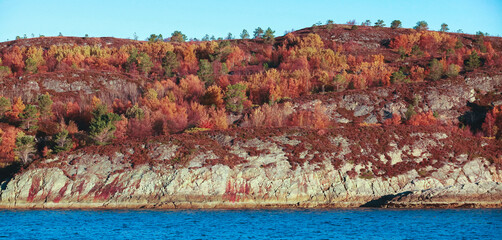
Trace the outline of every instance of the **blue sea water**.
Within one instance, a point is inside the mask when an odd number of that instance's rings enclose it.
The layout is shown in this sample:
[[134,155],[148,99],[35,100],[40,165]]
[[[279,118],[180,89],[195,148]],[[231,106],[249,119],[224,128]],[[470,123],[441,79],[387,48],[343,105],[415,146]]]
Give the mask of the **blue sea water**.
[[435,209],[405,210],[369,209],[352,209],[348,210],[21,210],[0,210],[0,238],[7,239],[502,239],[502,209],[471,209],[449,210]]

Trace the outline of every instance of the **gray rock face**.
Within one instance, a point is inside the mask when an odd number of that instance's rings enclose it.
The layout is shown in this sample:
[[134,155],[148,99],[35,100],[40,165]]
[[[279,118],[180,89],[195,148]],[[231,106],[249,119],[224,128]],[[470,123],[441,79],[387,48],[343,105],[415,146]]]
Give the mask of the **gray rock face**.
[[495,87],[502,85],[502,78],[501,74],[496,76],[491,77],[485,76],[483,76],[468,78],[465,79],[466,85],[467,85],[478,91],[482,91],[487,92],[493,91],[497,88]]
[[[256,138],[238,141],[234,137],[219,135],[215,138],[224,140],[230,152],[245,160],[234,166],[207,163],[219,157],[211,150],[196,151],[192,159],[182,166],[174,164],[179,146],[173,143],[158,143],[145,146],[152,163],[132,167],[128,158],[135,154],[131,148],[109,155],[84,153],[46,160],[16,176],[4,185],[4,189],[0,191],[0,208],[79,208],[83,207],[114,208],[124,207],[197,208],[327,207],[358,207],[386,196],[396,196],[385,206],[413,206],[417,203],[445,203],[476,203],[480,206],[501,206],[502,182],[502,171],[483,158],[468,159],[466,154],[455,156],[448,146],[442,147],[445,152],[453,155],[455,159],[434,171],[430,167],[418,168],[391,176],[375,176],[379,170],[372,167],[374,163],[356,161],[354,152],[364,152],[387,165],[399,168],[400,164],[421,162],[430,156],[429,151],[434,147],[443,146],[448,134],[439,132],[430,136],[424,133],[416,133],[422,137],[411,145],[402,145],[391,142],[384,154],[376,155],[366,146],[354,149],[354,141],[342,135],[333,135],[328,137],[331,147],[338,151],[322,153],[286,134],[262,140]],[[308,161],[294,165],[289,147],[306,146],[297,157]],[[251,154],[250,149],[259,150],[260,154]],[[432,174],[423,174],[430,169]],[[314,161],[315,155],[321,157]]]
[[77,70],[72,73],[68,72],[55,74],[56,73],[43,73],[35,75],[24,76],[19,78],[0,79],[0,95],[11,98],[20,97],[25,101],[32,101],[36,99],[38,95],[48,92],[55,96],[60,95],[67,95],[75,98],[95,94],[102,99],[112,99],[125,97],[127,99],[136,99],[140,93],[141,84],[124,75],[101,72],[86,72]]
[[77,81],[70,83],[66,81],[51,79],[46,79],[43,81],[43,85],[47,90],[52,90],[58,93],[67,92],[82,92],[86,94],[91,94],[95,92],[91,88],[88,83],[86,83],[82,81]]
[[[364,90],[357,90],[340,93],[332,93],[329,99],[322,100],[321,104],[326,107],[326,114],[332,118],[335,122],[344,123],[354,122],[359,117],[361,122],[370,123],[383,122],[394,114],[404,117],[409,105],[413,105],[416,112],[424,112],[431,111],[438,115],[438,119],[443,121],[457,123],[458,117],[465,113],[468,102],[475,102],[480,94],[486,94],[499,88],[502,84],[502,75],[497,75],[492,77],[483,76],[467,78],[463,81],[451,82],[453,81],[446,81],[434,83],[420,83],[403,85],[403,86],[396,85],[384,88],[376,88]],[[307,102],[299,107],[303,109],[307,109],[312,106],[311,102]],[[499,104],[495,101],[494,105]]]
[[421,190],[416,190],[399,194],[386,203],[386,207],[458,207],[500,207],[502,196],[502,183],[498,182],[482,181],[484,182],[470,182],[463,184],[459,184],[441,187],[437,187]]

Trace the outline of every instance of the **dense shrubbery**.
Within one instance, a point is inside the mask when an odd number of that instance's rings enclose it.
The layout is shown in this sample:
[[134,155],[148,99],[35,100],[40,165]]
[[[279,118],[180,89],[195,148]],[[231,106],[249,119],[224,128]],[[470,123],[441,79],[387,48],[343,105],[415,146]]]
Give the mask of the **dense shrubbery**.
[[[0,157],[5,163],[17,160],[29,162],[37,151],[43,156],[68,151],[77,147],[92,144],[103,144],[128,138],[142,138],[154,135],[164,135],[183,132],[187,129],[224,129],[237,125],[230,121],[229,114],[244,115],[239,126],[258,127],[271,127],[294,126],[322,129],[332,124],[321,105],[308,110],[294,110],[287,100],[315,93],[356,89],[430,80],[434,81],[448,77],[455,77],[462,71],[473,71],[482,66],[492,66],[501,62],[500,55],[495,52],[490,42],[482,36],[476,37],[474,48],[468,48],[454,35],[438,32],[422,31],[399,35],[390,42],[389,47],[402,56],[396,63],[380,54],[362,56],[352,52],[352,46],[322,39],[320,35],[312,33],[299,36],[291,32],[283,37],[279,43],[275,41],[273,30],[256,28],[252,40],[245,40],[241,45],[237,40],[223,41],[186,42],[186,36],[176,30],[168,42],[163,41],[162,35],[152,35],[147,43],[135,41],[121,46],[84,45],[53,45],[46,49],[39,47],[13,47],[3,49],[0,55],[0,78],[18,77],[28,74],[73,70],[95,70],[126,73],[144,80],[143,89],[138,99],[83,99],[67,102],[53,97],[48,93],[39,96],[26,103],[19,97],[12,99],[0,97]],[[411,125],[428,125],[437,122],[431,112],[415,114],[410,113],[405,122]],[[494,109],[487,118],[490,123],[482,127],[488,136],[499,136],[499,110]],[[397,67],[404,58],[420,58],[429,64]],[[400,115],[395,114],[383,124],[394,125],[403,123]],[[397,19],[391,23],[391,28],[401,28],[401,22]],[[425,30],[427,25],[420,22],[416,25],[418,30]],[[240,37],[246,39],[251,36],[244,29]],[[382,20],[375,22],[375,27],[385,27]],[[329,22],[326,28],[332,29],[333,22]]]

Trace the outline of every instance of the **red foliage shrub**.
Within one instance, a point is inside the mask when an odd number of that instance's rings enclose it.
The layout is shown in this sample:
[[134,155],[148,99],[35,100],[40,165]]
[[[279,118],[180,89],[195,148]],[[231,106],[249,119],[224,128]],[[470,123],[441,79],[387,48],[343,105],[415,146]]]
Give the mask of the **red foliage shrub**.
[[13,161],[15,156],[14,153],[14,149],[16,146],[15,144],[17,135],[19,131],[17,128],[4,124],[0,124],[0,140],[1,138],[0,145],[0,163],[9,163]]
[[495,107],[486,114],[485,120],[483,124],[482,125],[482,129],[485,136],[490,137],[495,137],[498,139],[502,138],[502,106],[500,105]]
[[23,72],[25,65],[25,63],[23,59],[23,54],[25,51],[24,47],[23,49],[22,49],[17,46],[14,46],[10,51],[3,55],[3,65],[10,67],[12,72],[16,74],[17,75],[21,75]]
[[146,138],[152,136],[153,136],[152,127],[152,123],[150,119],[146,117],[144,118],[146,119],[140,120],[135,118],[129,119],[127,127],[127,134],[129,137],[136,138]]
[[203,106],[196,102],[192,102],[189,107],[188,110],[188,124],[187,122],[188,127],[199,126],[203,120],[207,122],[209,120],[209,116],[204,106]]
[[306,127],[316,129],[323,129],[328,127],[331,123],[328,117],[325,112],[325,109],[318,101],[313,107],[312,111],[303,110],[299,110],[291,115],[288,125],[291,126],[295,126]]
[[204,82],[200,81],[199,76],[190,75],[180,80],[179,86],[182,93],[183,98],[188,102],[193,101],[199,101],[204,92]]
[[116,122],[115,123],[116,131],[115,129],[114,135],[115,139],[119,141],[124,140],[127,138],[127,132],[128,122],[129,122],[127,118],[125,118],[122,114],[121,120]]
[[266,104],[260,107],[253,110],[250,114],[246,116],[246,118],[242,124],[242,126],[247,127],[282,127],[288,125],[288,120],[293,111],[291,104],[287,102],[281,105],[277,104],[271,106]]
[[132,107],[132,105],[131,101],[128,101],[126,102],[122,100],[116,99],[114,99],[112,106],[113,112],[120,115],[125,114],[127,110],[128,109]]
[[383,124],[386,125],[397,125],[401,124],[402,120],[401,121],[401,116],[399,114],[395,114],[393,113],[391,118],[385,119]]
[[437,124],[437,120],[433,114],[432,111],[430,111],[423,113],[419,113],[412,116],[411,117],[407,122],[408,125],[417,126],[426,126],[433,125]]
[[[210,120],[209,121],[214,127],[214,129],[218,129],[223,130],[228,128],[229,127],[229,123],[227,118],[227,114],[225,108],[215,109],[216,108],[211,108],[209,111]],[[208,122],[206,121],[202,120],[204,121],[202,122]]]

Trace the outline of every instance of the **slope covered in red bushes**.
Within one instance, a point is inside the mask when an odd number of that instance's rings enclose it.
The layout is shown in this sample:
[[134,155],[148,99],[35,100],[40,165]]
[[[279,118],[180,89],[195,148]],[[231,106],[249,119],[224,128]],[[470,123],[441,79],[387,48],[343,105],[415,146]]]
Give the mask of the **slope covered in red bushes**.
[[[466,79],[498,76],[502,67],[502,40],[496,37],[403,29],[364,27],[355,28],[345,25],[327,25],[303,29],[274,39],[256,39],[178,42],[153,41],[149,42],[110,38],[49,37],[26,39],[0,43],[0,126],[2,165],[16,161],[27,162],[94,145],[142,141],[152,137],[209,130],[225,130],[230,132],[237,128],[296,127],[318,131],[363,125],[372,127],[378,132],[386,125],[435,126],[454,128],[472,127],[472,132],[480,137],[501,138],[501,84],[493,80],[488,88],[470,88],[473,82]],[[443,112],[435,111],[433,101],[458,92],[452,91],[435,99],[427,98],[431,90],[441,91],[448,86],[474,92],[472,97],[459,97],[455,106],[442,108]],[[355,106],[331,107],[350,95]],[[355,95],[386,99],[373,106],[370,100],[356,100]],[[385,108],[387,113],[371,119],[365,114]],[[399,108],[386,108],[387,104],[405,99]],[[473,103],[477,108],[464,117],[460,113],[469,111]],[[380,89],[390,89],[392,94],[379,95]],[[368,109],[358,107],[364,102]],[[471,103],[460,103],[467,98]]]

